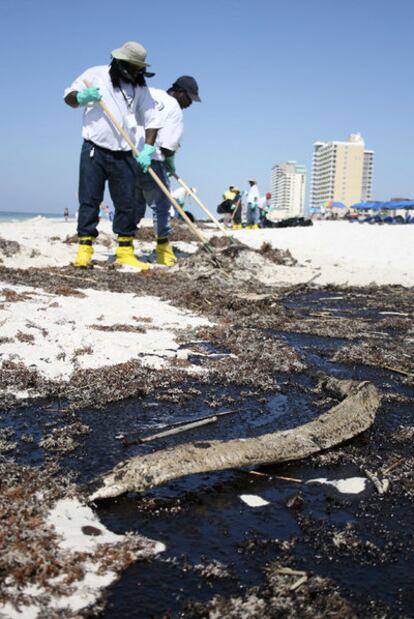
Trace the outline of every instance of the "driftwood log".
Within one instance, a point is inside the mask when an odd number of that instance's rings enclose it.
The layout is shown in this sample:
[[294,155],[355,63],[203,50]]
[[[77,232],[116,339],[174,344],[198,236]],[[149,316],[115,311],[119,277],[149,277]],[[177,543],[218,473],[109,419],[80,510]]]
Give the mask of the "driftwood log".
[[129,491],[141,491],[187,475],[205,472],[298,460],[320,451],[333,447],[363,432],[373,423],[380,399],[377,389],[371,384],[366,382],[355,384],[350,381],[335,381],[335,388],[346,398],[327,412],[313,421],[292,429],[265,434],[255,438],[224,441],[211,441],[200,443],[189,443],[157,451],[151,454],[135,457],[117,465],[114,469],[93,482],[94,491],[88,499],[93,500],[115,497]]

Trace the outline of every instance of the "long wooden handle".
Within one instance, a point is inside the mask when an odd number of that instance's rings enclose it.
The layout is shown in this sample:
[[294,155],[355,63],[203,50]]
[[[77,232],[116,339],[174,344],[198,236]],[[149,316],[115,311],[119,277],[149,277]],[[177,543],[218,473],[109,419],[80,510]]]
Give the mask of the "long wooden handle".
[[[149,167],[148,172],[156,183],[178,211],[192,231],[204,245],[208,245],[207,241],[197,227],[191,221],[185,212],[180,206],[169,191],[165,184],[161,180],[151,167]],[[128,134],[119,123],[102,100],[97,102],[113,125],[130,147],[134,156],[138,156],[139,152],[136,146],[133,142]],[[91,83],[87,80],[83,80],[86,86],[90,87]]]
[[233,221],[237,212],[238,212],[238,209],[241,208],[241,197],[237,202],[234,210],[231,217],[231,221]]
[[184,180],[175,173],[173,175],[177,181],[189,194],[193,199],[199,206],[209,217],[215,224],[219,230],[223,232],[228,236],[228,232],[226,229],[208,209],[198,197],[187,184],[186,184]]

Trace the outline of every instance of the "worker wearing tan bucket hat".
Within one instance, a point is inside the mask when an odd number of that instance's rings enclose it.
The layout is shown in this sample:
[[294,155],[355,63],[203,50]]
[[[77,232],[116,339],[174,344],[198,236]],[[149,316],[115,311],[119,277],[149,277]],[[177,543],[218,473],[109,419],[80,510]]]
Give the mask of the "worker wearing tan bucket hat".
[[248,191],[246,200],[247,204],[247,229],[256,229],[259,227],[257,222],[257,218],[258,214],[257,209],[260,196],[255,177],[248,180],[250,187]]
[[148,72],[147,51],[140,43],[131,41],[112,51],[112,59],[109,65],[96,66],[88,69],[73,81],[64,94],[65,102],[72,107],[84,107],[82,135],[84,140],[80,160],[78,229],[79,249],[73,266],[86,267],[91,265],[93,253],[93,240],[98,236],[99,206],[103,199],[105,186],[107,182],[115,210],[113,230],[118,236],[118,246],[116,252],[116,263],[129,265],[141,269],[147,269],[149,265],[138,260],[134,254],[133,240],[135,236],[136,186],[139,169],[132,153],[131,148],[121,135],[114,131],[103,110],[97,103],[102,99],[114,118],[132,137],[141,125],[145,131],[145,143],[137,161],[145,172],[151,163],[151,156],[155,151],[154,145],[161,122],[160,114],[146,84],[146,78],[155,75]]

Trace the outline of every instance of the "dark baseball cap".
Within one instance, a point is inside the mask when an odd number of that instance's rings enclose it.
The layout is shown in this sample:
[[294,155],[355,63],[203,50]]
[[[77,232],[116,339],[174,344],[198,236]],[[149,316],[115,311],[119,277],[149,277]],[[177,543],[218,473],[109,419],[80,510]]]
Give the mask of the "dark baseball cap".
[[185,91],[190,97],[192,101],[201,102],[199,95],[198,85],[196,81],[193,77],[189,76],[180,76],[174,83],[172,87],[175,88],[179,88]]

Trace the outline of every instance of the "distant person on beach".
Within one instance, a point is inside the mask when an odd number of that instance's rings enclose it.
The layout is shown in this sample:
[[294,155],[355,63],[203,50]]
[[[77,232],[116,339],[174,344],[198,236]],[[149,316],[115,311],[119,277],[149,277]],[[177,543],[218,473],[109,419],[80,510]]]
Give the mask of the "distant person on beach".
[[[189,194],[187,190],[180,186],[171,192],[171,194],[177,203],[184,209],[186,200]],[[171,206],[170,213],[171,217],[177,216],[177,213],[172,204]]]
[[[180,186],[170,193],[178,204],[190,218],[194,222],[194,217],[186,208],[187,203],[190,196],[189,192],[185,188]],[[182,219],[181,214],[171,204],[170,209],[170,216]],[[191,190],[195,195],[197,192],[196,188],[192,187]]]
[[236,195],[235,186],[230,184],[228,188],[222,195],[222,201],[217,207],[217,213],[222,214],[231,213],[233,209],[233,200]]
[[100,219],[104,218],[109,220],[110,222],[111,220],[110,216],[111,212],[109,208],[106,204],[102,202],[100,206],[99,215]]
[[217,212],[224,215],[223,220],[226,225],[230,225],[233,224],[233,228],[237,229],[241,228],[241,199],[240,190],[233,185],[230,185],[228,189],[222,195],[223,201],[217,206]]
[[266,227],[267,216],[271,209],[271,193],[267,192],[263,197],[259,198],[258,202],[259,216],[259,222],[261,228]]
[[[146,61],[147,51],[139,42],[127,42],[121,47],[112,51],[112,59],[110,65],[95,66],[82,73],[65,91],[64,101],[73,108],[84,107],[82,135],[84,139],[80,159],[78,232],[79,242],[78,252],[74,263],[74,267],[87,267],[91,265],[93,253],[93,241],[98,235],[99,210],[107,181],[115,209],[113,232],[118,235],[118,246],[116,250],[116,263],[129,265],[139,269],[148,269],[149,265],[135,258],[133,243],[136,227],[136,211],[141,205],[136,196],[136,186],[140,187],[156,150],[154,144],[161,124],[160,115],[146,85],[145,78],[155,75],[147,72],[148,65]],[[141,152],[135,161],[130,147],[113,128],[98,103],[102,99],[120,125],[124,125],[133,134],[141,125],[145,133]]]
[[232,224],[233,229],[242,229],[242,211],[243,207],[242,202],[242,193],[239,188],[235,187],[236,194],[233,200],[233,207],[232,218],[233,226]]
[[[151,167],[167,188],[169,184],[168,174],[175,175],[175,155],[180,145],[184,130],[183,117],[183,110],[200,101],[198,84],[192,76],[179,76],[167,91],[153,88],[149,89],[151,96],[154,100],[161,119],[161,123],[155,144],[156,149],[153,155]],[[137,192],[137,210],[136,225],[138,226],[145,213],[147,204],[153,211],[154,224],[157,238],[156,251],[156,262],[161,265],[168,266],[174,265],[177,259],[169,240],[171,229],[170,221],[171,207],[170,201],[150,175],[139,172],[140,177]],[[141,135],[137,134],[137,147],[140,152],[144,141],[143,130]],[[190,212],[190,219],[194,219]]]
[[247,199],[247,211],[246,215],[247,221],[247,229],[258,229],[257,218],[258,204],[260,197],[259,191],[255,179],[249,179],[250,188],[248,191],[246,201]]
[[65,206],[63,216],[64,216],[64,220],[66,223],[69,219],[69,211],[67,207],[66,208]]

